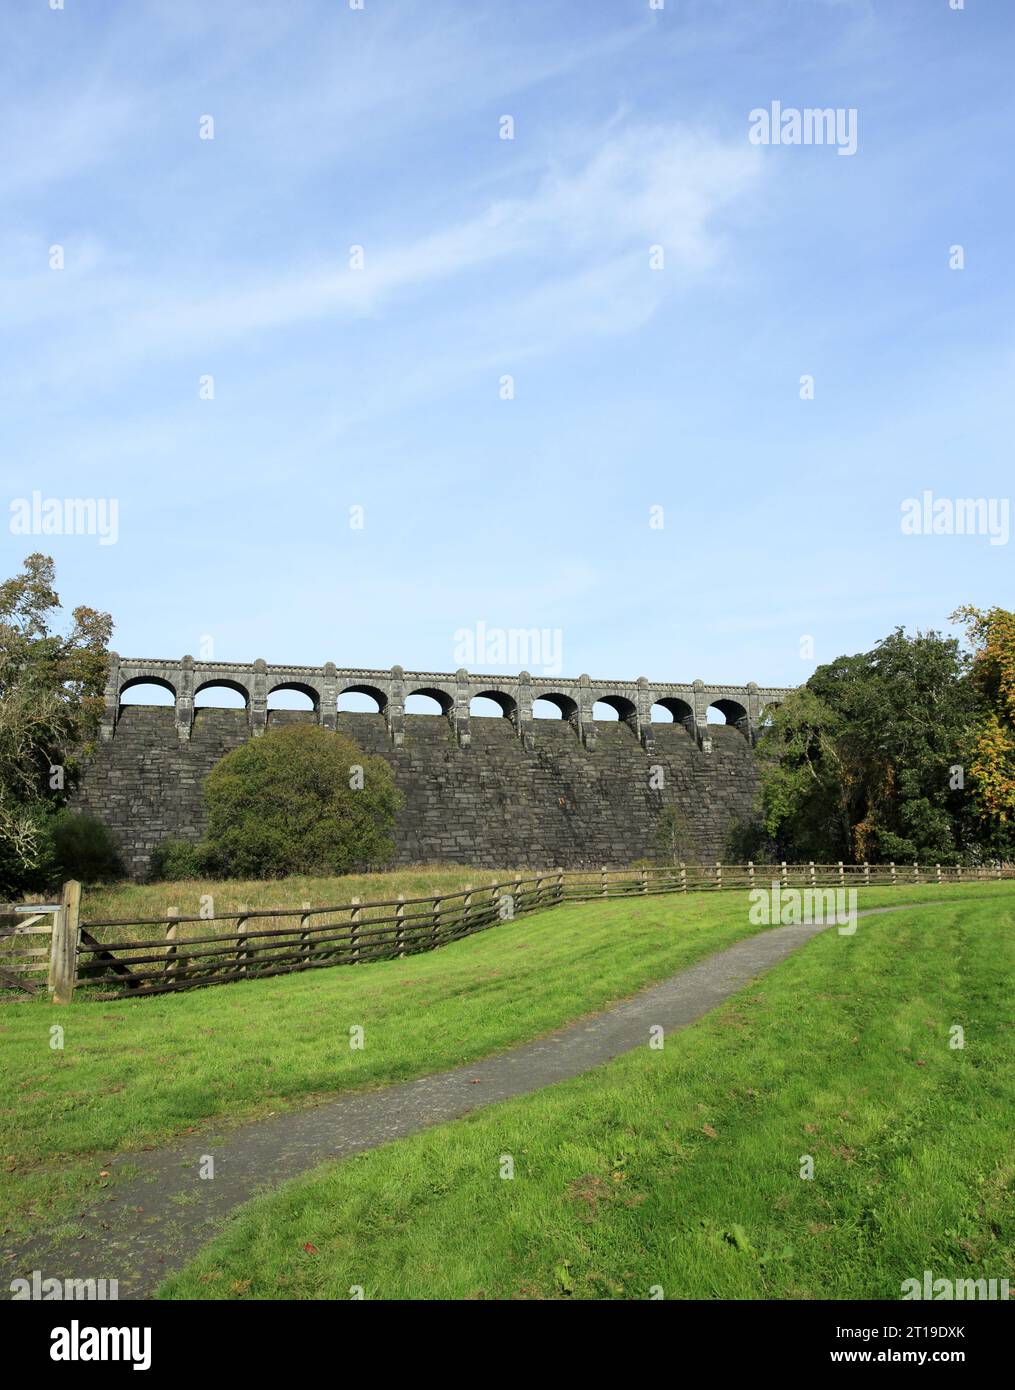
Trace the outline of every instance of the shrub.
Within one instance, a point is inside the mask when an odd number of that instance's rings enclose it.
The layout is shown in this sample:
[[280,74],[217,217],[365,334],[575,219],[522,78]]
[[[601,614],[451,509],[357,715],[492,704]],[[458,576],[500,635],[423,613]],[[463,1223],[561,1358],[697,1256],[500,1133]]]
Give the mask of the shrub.
[[99,820],[89,815],[62,809],[52,816],[47,827],[48,846],[46,856],[46,867],[54,880],[76,879],[84,883],[96,883],[121,877],[124,871],[119,853],[106,826]]
[[354,869],[380,867],[394,855],[393,827],[396,812],[401,803],[389,765],[380,757],[365,755],[352,739],[317,726],[295,725],[270,731],[230,752],[213,768],[205,783],[204,796],[208,814],[208,830],[203,846],[210,869],[236,877],[279,877],[296,873],[344,873]]
[[175,839],[167,839],[160,843],[152,855],[150,877],[156,881],[172,881],[197,878],[201,876],[204,870],[207,856],[204,846],[193,842]]

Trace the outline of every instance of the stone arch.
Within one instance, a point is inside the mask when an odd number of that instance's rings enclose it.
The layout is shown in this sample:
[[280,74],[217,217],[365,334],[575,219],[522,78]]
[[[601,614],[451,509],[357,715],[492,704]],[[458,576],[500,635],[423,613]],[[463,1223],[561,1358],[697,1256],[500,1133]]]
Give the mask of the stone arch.
[[376,712],[384,714],[388,703],[388,695],[378,687],[366,684],[343,685],[336,695],[339,701],[344,694],[362,695],[375,700],[377,708]]
[[169,692],[172,697],[172,702],[163,702],[166,706],[170,703],[175,704],[178,697],[177,690],[170,681],[162,677],[146,674],[132,676],[121,683],[118,693],[118,705],[124,705],[123,696],[130,689],[141,686],[152,686]]
[[533,698],[533,718],[548,718],[536,712],[535,705],[541,701],[551,704],[557,708],[562,720],[573,723],[578,720],[579,707],[575,700],[569,696],[562,693],[552,691],[535,691]]
[[598,704],[604,705],[615,711],[618,720],[630,722],[637,714],[636,704],[628,697],[616,694],[596,694],[593,698],[593,705]]
[[639,729],[638,711],[635,702],[625,695],[607,692],[593,695],[592,714],[593,721],[602,720],[603,716],[596,713],[596,705],[602,705],[614,711],[618,722],[626,724],[637,737]]
[[682,725],[689,733],[693,733],[694,725],[694,715],[692,707],[687,701],[677,697],[663,697],[653,703],[652,710],[653,722],[666,723],[670,721],[655,718],[655,710],[660,709],[665,710],[670,716],[672,722]]
[[198,705],[198,698],[203,692],[213,689],[220,688],[227,689],[241,696],[243,703],[243,707],[249,710],[251,701],[250,690],[238,681],[225,677],[212,677],[195,686],[194,693],[194,708],[232,708],[233,706]]
[[470,698],[470,716],[481,717],[489,717],[481,713],[477,713],[472,710],[472,700],[481,699],[490,701],[498,707],[502,716],[512,720],[517,718],[518,707],[516,699],[504,692],[491,689],[479,692]]
[[305,683],[297,681],[283,681],[273,686],[269,689],[267,697],[269,709],[299,709],[304,707],[293,704],[277,705],[273,707],[271,703],[271,697],[278,692],[292,692],[305,696],[310,702],[310,709],[318,713],[320,709],[320,695],[316,688]]
[[[709,716],[714,709],[722,714],[726,724],[737,726],[745,736],[749,734],[750,723],[748,713],[745,707],[738,702],[728,698],[719,698],[712,701],[708,707]],[[709,718],[708,723],[717,723],[720,721]]]
[[[434,701],[439,707],[439,713],[444,716],[449,716],[454,708],[454,698],[445,691],[434,687],[418,687],[406,692],[405,698],[406,702],[414,696],[421,696]],[[406,713],[424,713],[421,711],[410,711],[406,708]],[[427,710],[426,716],[433,712]]]

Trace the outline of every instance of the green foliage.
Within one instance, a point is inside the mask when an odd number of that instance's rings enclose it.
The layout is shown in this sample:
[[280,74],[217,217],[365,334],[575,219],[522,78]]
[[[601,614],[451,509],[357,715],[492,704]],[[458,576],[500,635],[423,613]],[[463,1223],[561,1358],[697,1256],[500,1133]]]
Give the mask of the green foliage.
[[693,861],[698,857],[696,843],[690,821],[677,805],[666,805],[661,810],[657,820],[656,847],[660,858],[663,862],[676,864]]
[[965,623],[972,650],[970,682],[978,698],[978,716],[967,738],[963,760],[969,769],[972,813],[979,833],[995,857],[1015,858],[1015,613],[996,607],[985,612],[967,606],[951,616]]
[[976,851],[969,832],[969,807],[960,790],[950,785],[950,769],[956,763],[975,709],[975,695],[966,678],[966,663],[956,641],[932,632],[909,638],[900,628],[869,652],[842,658],[821,668],[777,709],[758,743],[762,780],[760,805],[763,822],[782,859],[952,863]]
[[358,867],[376,867],[387,863],[394,853],[393,826],[400,800],[389,765],[383,758],[365,755],[352,739],[315,726],[301,725],[276,729],[230,752],[210,771],[203,793],[208,811],[208,831],[202,846],[208,868],[232,876],[271,878],[296,873],[342,873]]
[[62,882],[75,878],[85,884],[108,882],[122,876],[124,871],[120,856],[108,830],[101,821],[92,816],[62,809],[49,819],[46,829],[49,844],[45,860],[52,882]]
[[204,873],[207,862],[207,855],[203,846],[190,841],[175,839],[165,839],[156,849],[152,856],[150,874],[152,881],[174,881],[198,878]]
[[69,630],[64,636],[51,631],[52,616],[61,607],[54,585],[54,566],[51,558],[36,553],[26,558],[20,574],[0,584],[0,892],[7,894],[45,885],[52,814],[64,804],[77,776],[76,752],[93,735],[101,710],[107,663],[107,647],[112,625],[110,617],[86,607],[74,608]]

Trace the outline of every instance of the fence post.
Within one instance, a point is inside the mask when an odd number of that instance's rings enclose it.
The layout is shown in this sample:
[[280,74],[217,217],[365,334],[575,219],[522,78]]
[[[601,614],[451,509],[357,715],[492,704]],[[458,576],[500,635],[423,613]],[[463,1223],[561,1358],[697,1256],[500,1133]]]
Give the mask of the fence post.
[[648,873],[647,868],[642,867],[640,873],[641,882],[640,883],[640,891],[643,895],[648,893]]
[[917,861],[914,861],[913,865],[914,877],[914,883],[920,883],[919,870],[919,865]]
[[996,877],[997,881],[1000,881],[1002,877],[1002,873],[1001,862],[997,861],[995,865],[995,869]]
[[716,887],[717,891],[722,891],[722,863],[716,860],[715,873]]
[[844,866],[843,861],[838,861],[838,880],[840,887],[844,885]]
[[404,945],[405,894],[399,894],[395,912],[396,920],[396,927],[395,940],[396,952],[399,958],[405,956]]
[[957,881],[961,886],[962,880],[962,865],[960,864],[956,866],[957,870]]
[[937,863],[935,867],[936,869],[936,880],[939,885],[942,881],[942,872],[940,863]]
[[601,868],[601,897],[608,897],[608,873],[607,866],[603,865]]
[[687,893],[687,882],[686,865],[681,861],[680,869],[681,891]]
[[236,958],[238,971],[244,975],[247,971],[247,937],[240,932],[247,919],[246,915],[248,910],[246,905],[240,905],[237,923]]
[[514,894],[513,909],[514,915],[517,916],[521,914],[522,888],[522,879],[521,875],[516,873],[514,883],[515,890]]
[[[465,886],[465,895],[463,901],[463,918],[462,925],[467,934],[469,929],[469,921],[471,913],[472,901],[472,884],[468,882]],[[537,880],[537,891],[540,884],[542,880]]]
[[81,886],[78,881],[72,880],[64,883],[60,910],[54,915],[51,943],[49,987],[52,991],[52,1003],[62,1005],[71,1003],[77,979],[77,958],[80,930],[80,902]]
[[787,865],[786,861],[781,861],[781,887],[784,888],[788,887]]
[[301,905],[303,912],[300,919],[301,932],[299,940],[299,953],[304,956],[309,957],[311,950],[311,938],[309,932],[309,919],[306,914],[311,907],[311,901],[304,901]]
[[350,916],[350,936],[351,964],[359,963],[359,930],[361,914],[359,905],[361,900],[354,896],[351,900],[352,908]]
[[754,887],[755,873],[753,861],[748,861],[748,871],[749,887],[752,891]]
[[870,885],[870,867],[868,861],[863,861],[864,877],[864,886],[869,887]]
[[564,872],[562,868],[557,868],[557,877],[556,892],[557,902],[562,902],[564,899],[565,886],[564,879]]
[[897,875],[895,861],[890,861],[891,883],[894,887],[897,883]]
[[816,886],[816,878],[815,865],[814,861],[809,861],[809,873],[810,885],[812,889]]
[[438,944],[438,937],[440,921],[440,914],[442,899],[435,896],[433,900],[431,923],[431,949],[436,948]]
[[178,919],[180,910],[175,906],[167,908],[167,925],[165,934],[166,944],[166,954],[164,966],[164,972],[172,972],[177,970],[179,966],[178,950],[177,943],[179,927]]

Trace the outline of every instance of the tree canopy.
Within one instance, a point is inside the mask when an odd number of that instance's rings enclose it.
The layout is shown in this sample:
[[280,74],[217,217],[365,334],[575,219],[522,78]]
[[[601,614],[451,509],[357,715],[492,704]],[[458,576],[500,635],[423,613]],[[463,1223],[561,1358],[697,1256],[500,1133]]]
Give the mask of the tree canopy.
[[931,631],[910,637],[898,628],[868,652],[843,657],[820,668],[775,711],[757,746],[761,770],[760,815],[778,858],[809,860],[954,862],[1013,852],[1015,819],[1015,616],[995,608],[987,614],[962,609],[973,651],[965,651],[958,640]]
[[209,869],[237,877],[279,877],[296,873],[342,873],[358,867],[378,867],[388,862],[394,853],[393,826],[400,801],[389,764],[380,757],[365,755],[352,739],[317,726],[293,725],[271,731],[236,748],[217,763],[205,781],[204,796],[208,814],[207,834],[200,847],[201,859]]
[[109,615],[84,606],[74,608],[67,632],[53,630],[61,605],[55,589],[54,560],[37,552],[25,560],[20,574],[0,584],[0,887],[7,894],[42,885],[51,853],[53,818],[64,804],[78,773],[77,753],[94,734],[101,711],[112,622]]

